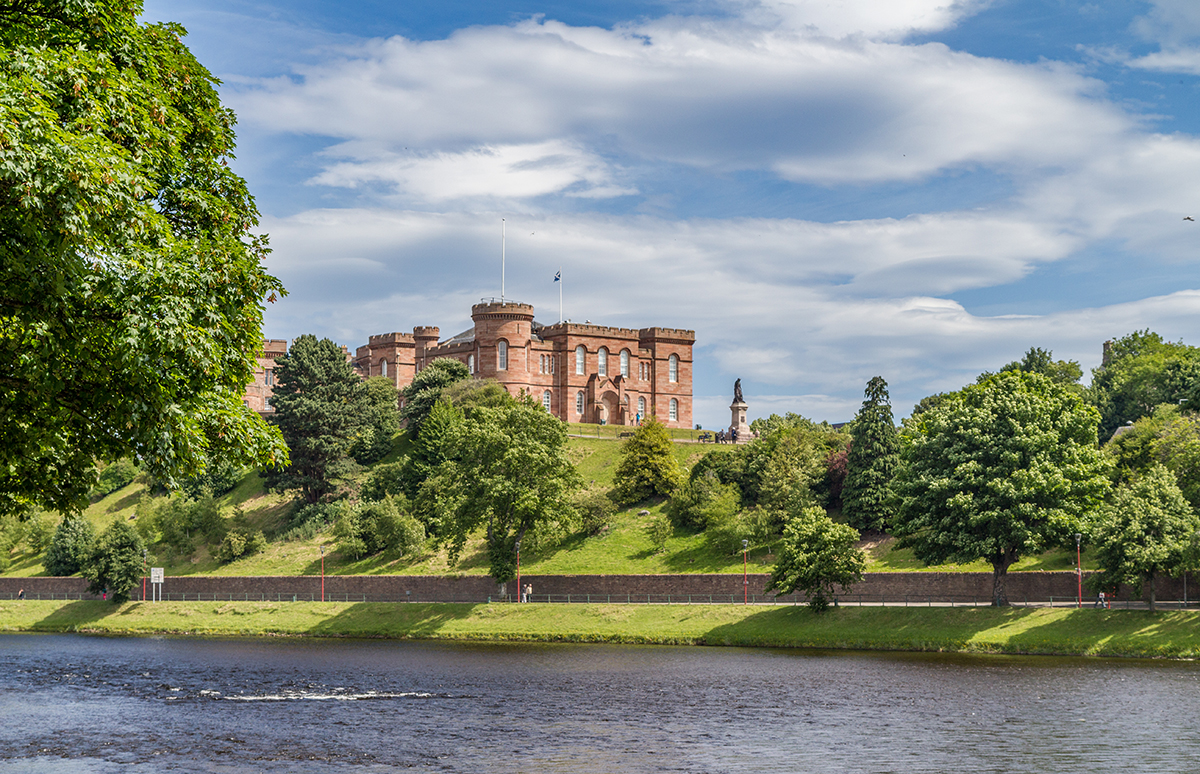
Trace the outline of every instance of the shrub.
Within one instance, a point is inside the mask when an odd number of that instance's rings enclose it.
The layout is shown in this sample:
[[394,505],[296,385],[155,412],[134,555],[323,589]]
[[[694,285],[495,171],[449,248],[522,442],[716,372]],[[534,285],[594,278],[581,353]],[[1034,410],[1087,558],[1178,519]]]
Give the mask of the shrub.
[[223,458],[209,459],[205,473],[183,480],[179,489],[188,497],[194,499],[200,499],[206,494],[219,497],[233,490],[240,482],[246,473],[245,468],[241,465]]
[[106,466],[101,472],[97,483],[92,491],[94,497],[103,497],[132,483],[138,472],[137,466],[129,459],[121,459]]
[[361,499],[368,501],[379,501],[390,495],[400,494],[408,491],[407,483],[408,479],[405,474],[406,462],[380,464],[369,474],[360,491]]
[[216,552],[216,557],[219,562],[226,563],[262,552],[266,547],[266,539],[261,531],[253,531],[241,528],[236,528],[227,532]]
[[68,514],[57,527],[42,565],[50,576],[69,576],[78,574],[87,562],[96,533],[90,522],[78,514]]
[[589,536],[599,535],[610,527],[617,507],[607,493],[597,487],[579,491],[574,498],[574,506],[579,514],[581,529]]
[[684,484],[673,495],[666,508],[666,513],[676,525],[696,529],[706,529],[712,524],[723,521],[735,515],[739,509],[741,500],[740,493],[736,485],[720,483],[715,474],[709,473]]
[[145,547],[136,530],[127,521],[115,520],[96,540],[83,569],[83,574],[89,582],[89,591],[95,594],[107,590],[110,601],[121,602],[128,600],[130,588],[141,582],[143,570],[143,555]]
[[43,553],[49,546],[55,532],[55,523],[50,515],[40,510],[36,510],[25,524],[24,542],[29,551],[35,555]]
[[666,542],[671,535],[673,530],[671,522],[665,514],[660,513],[651,516],[645,526],[645,531],[648,538],[654,548],[655,553],[661,553],[665,548]]
[[395,551],[403,555],[415,553],[423,546],[426,537],[424,526],[408,513],[407,500],[399,496],[344,509],[334,528],[334,534],[337,538],[339,550],[356,559],[364,555],[371,555],[385,551]]
[[652,414],[634,433],[633,437],[623,443],[620,458],[614,475],[615,483],[612,498],[619,504],[633,504],[654,496],[669,496],[681,482],[682,474],[673,452],[673,444],[664,426]]

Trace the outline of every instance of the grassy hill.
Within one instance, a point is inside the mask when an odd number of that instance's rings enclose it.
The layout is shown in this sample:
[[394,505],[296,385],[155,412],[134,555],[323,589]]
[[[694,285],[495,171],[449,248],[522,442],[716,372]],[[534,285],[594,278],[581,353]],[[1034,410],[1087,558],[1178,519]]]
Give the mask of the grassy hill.
[[[270,542],[264,552],[223,565],[212,556],[216,546],[200,545],[187,556],[173,556],[161,549],[154,560],[170,575],[296,575],[319,573],[322,545],[326,545],[325,570],[327,574],[486,574],[488,565],[481,534],[469,541],[459,561],[451,565],[445,550],[430,546],[418,557],[399,557],[385,553],[355,561],[333,549],[333,535],[326,533],[295,540],[284,540],[291,514],[299,505],[291,495],[265,491],[261,477],[252,472],[232,491],[217,500],[226,516],[231,517],[235,506],[240,506],[252,528],[262,530]],[[650,517],[663,511],[664,502],[648,502],[618,511],[608,530],[597,536],[574,535],[541,555],[522,552],[522,572],[541,574],[741,573],[742,556],[717,553],[706,544],[703,534],[677,528],[662,552],[655,552],[644,527]],[[568,453],[587,485],[611,487],[621,445],[616,437],[590,437],[617,429],[592,425],[571,425]],[[925,568],[908,550],[897,549],[889,536],[873,536],[861,542],[869,557],[868,571],[990,571],[986,562]],[[115,519],[132,519],[140,499],[152,496],[142,478],[92,503],[84,514],[99,530]],[[1074,567],[1074,553],[1053,551],[1021,560],[1012,570],[1068,570]],[[673,448],[679,463],[687,470],[707,452],[733,448],[693,443],[683,430]],[[11,556],[12,562],[4,576],[44,575],[40,558],[17,549]],[[773,558],[765,548],[750,552],[751,571],[768,572]],[[407,453],[410,445],[402,433],[393,452],[381,462],[394,462]]]

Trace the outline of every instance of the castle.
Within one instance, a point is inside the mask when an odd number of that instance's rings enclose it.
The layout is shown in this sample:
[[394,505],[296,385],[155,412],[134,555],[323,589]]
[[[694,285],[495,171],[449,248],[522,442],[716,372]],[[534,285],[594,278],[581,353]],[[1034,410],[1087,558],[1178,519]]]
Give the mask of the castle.
[[[695,331],[657,327],[634,329],[565,322],[545,326],[535,322],[533,305],[491,299],[472,306],[473,327],[441,342],[439,327],[417,326],[411,334],[396,332],[370,336],[367,344],[358,347],[350,363],[364,377],[385,376],[401,389],[411,383],[417,372],[439,357],[461,361],[476,378],[494,379],[513,394],[527,393],[540,401],[546,410],[566,422],[633,425],[652,413],[668,427],[692,428],[692,352]],[[255,411],[270,412],[274,359],[286,351],[287,342],[267,339],[253,382],[246,388],[245,403]]]

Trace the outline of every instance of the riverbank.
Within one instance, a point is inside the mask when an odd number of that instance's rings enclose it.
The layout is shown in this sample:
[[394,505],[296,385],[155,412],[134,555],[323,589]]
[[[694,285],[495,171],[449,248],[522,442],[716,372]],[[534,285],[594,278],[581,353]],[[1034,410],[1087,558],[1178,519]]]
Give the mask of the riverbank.
[[0,602],[0,632],[79,632],[112,635],[272,636],[351,637],[552,642],[592,642],[727,646],[1188,658],[1200,656],[1200,613],[1188,611],[1160,612],[1008,608],[839,608],[818,616],[802,607],[780,607],[709,605],[569,605],[259,602],[132,602],[117,606],[101,601],[24,601]]

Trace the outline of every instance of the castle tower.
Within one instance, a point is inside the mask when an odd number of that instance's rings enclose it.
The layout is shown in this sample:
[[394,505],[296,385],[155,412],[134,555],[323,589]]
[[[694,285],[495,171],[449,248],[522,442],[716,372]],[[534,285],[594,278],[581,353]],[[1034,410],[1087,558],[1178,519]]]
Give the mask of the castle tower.
[[493,378],[518,389],[527,385],[529,372],[528,352],[532,339],[532,329],[535,311],[531,305],[514,302],[489,301],[474,305],[472,309],[476,345],[479,356],[477,375],[482,378]]
[[415,326],[413,330],[413,338],[415,342],[415,359],[419,369],[428,365],[427,358],[427,352],[437,346],[441,329],[437,326]]

